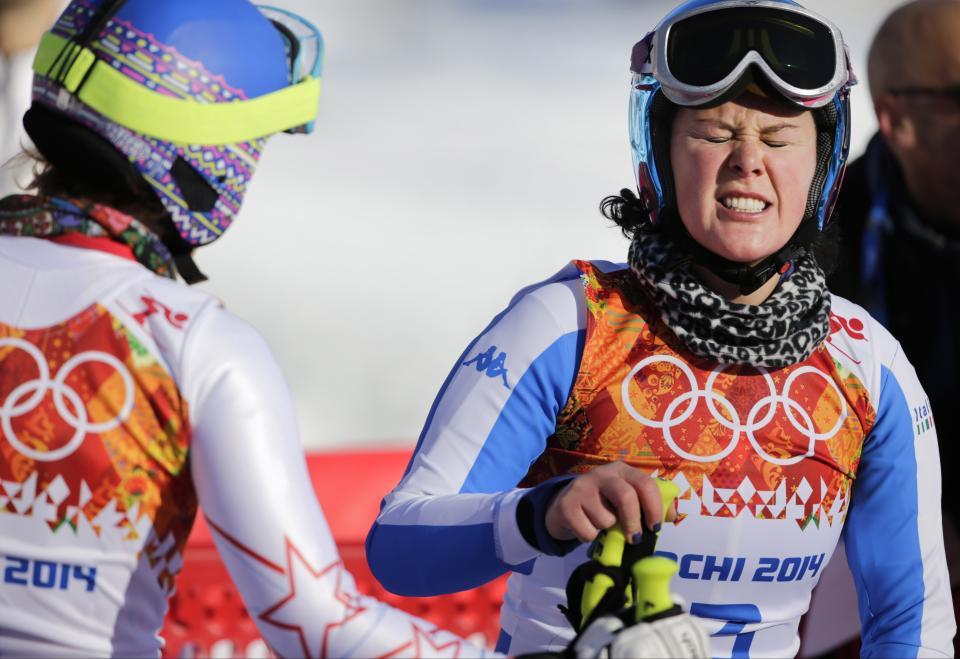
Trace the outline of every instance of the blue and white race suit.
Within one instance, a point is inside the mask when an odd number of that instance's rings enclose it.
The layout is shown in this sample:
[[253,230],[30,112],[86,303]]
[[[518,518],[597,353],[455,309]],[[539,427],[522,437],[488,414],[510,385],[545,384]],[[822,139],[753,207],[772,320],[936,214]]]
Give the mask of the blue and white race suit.
[[373,573],[393,593],[424,596],[463,590],[512,572],[501,616],[502,632],[498,650],[516,653],[564,646],[573,633],[559,610],[568,576],[586,558],[584,544],[571,551],[546,537],[540,513],[533,544],[517,523],[520,500],[543,500],[558,484],[548,478],[577,473],[593,465],[620,459],[675,482],[680,488],[678,524],[663,529],[658,549],[680,563],[673,587],[712,635],[714,657],[794,656],[799,648],[798,625],[809,604],[810,594],[842,535],[857,586],[865,656],[950,656],[955,629],[942,539],[937,439],[928,402],[911,366],[896,341],[861,308],[834,296],[830,337],[803,363],[777,370],[724,367],[693,358],[662,324],[648,303],[626,303],[629,269],[611,264],[577,262],[542,283],[521,290],[459,358],[432,406],[414,455],[400,484],[387,496],[366,543]]

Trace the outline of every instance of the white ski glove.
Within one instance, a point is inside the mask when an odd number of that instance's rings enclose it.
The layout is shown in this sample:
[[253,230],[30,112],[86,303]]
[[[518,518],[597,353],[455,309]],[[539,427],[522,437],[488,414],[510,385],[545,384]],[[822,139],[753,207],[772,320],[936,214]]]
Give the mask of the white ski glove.
[[[709,639],[699,623],[688,614],[676,607],[667,614],[654,620],[625,625],[620,616],[606,615],[593,622],[572,644],[566,653],[578,659],[679,659],[683,658],[698,659],[707,659],[711,657]],[[625,618],[634,614],[625,612]]]

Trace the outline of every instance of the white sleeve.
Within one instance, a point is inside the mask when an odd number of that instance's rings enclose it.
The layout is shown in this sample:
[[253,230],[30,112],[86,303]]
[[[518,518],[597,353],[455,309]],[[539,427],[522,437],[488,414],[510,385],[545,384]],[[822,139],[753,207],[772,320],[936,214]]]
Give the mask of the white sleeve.
[[508,571],[528,571],[531,560],[542,553],[525,540],[516,522],[516,508],[525,491],[517,487],[532,463],[543,452],[576,377],[586,315],[579,273],[572,265],[549,280],[521,291],[459,357],[436,399],[403,480],[384,500],[381,513],[367,538],[367,558],[374,576],[389,590],[397,594],[423,596],[454,592],[476,587]]
[[487,652],[426,622],[357,593],[352,576],[345,570],[311,484],[299,438],[294,407],[281,373],[263,338],[249,325],[220,308],[208,308],[190,330],[180,366],[182,392],[190,407],[192,434],[190,453],[191,471],[200,503],[210,525],[218,550],[262,635],[277,655],[315,657],[427,656],[447,653],[451,656],[485,656]]
[[847,558],[857,588],[862,634],[861,657],[952,656],[952,639],[956,630],[945,556],[940,505],[941,481],[937,436],[929,404],[912,366],[889,334],[883,331],[875,335],[878,343],[887,345],[883,352],[889,355],[880,366],[880,390],[875,422],[864,444],[852,491],[852,500],[844,530]]

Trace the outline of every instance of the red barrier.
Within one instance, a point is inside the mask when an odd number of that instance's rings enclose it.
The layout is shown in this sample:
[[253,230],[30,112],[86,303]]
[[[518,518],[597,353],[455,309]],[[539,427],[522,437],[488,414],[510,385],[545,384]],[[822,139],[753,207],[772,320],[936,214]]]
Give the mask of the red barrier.
[[[435,623],[475,642],[493,647],[499,632],[499,608],[506,586],[506,576],[477,589],[442,597],[416,598],[400,597],[386,592],[370,573],[365,559],[364,539],[379,509],[380,499],[399,481],[410,455],[410,450],[375,451],[309,454],[307,460],[313,484],[346,566],[354,576],[359,590],[391,605]],[[184,563],[161,635],[167,640],[164,657],[263,657],[269,653],[218,555],[208,528],[199,515],[184,555]]]

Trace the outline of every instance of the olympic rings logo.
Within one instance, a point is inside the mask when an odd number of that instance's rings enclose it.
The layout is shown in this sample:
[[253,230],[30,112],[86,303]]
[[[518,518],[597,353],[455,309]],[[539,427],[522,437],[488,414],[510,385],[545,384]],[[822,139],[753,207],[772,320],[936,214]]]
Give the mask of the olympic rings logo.
[[[784,383],[783,393],[777,393],[774,381],[766,370],[758,367],[769,389],[769,394],[757,401],[747,413],[745,423],[741,419],[740,413],[728,399],[714,390],[715,381],[729,366],[721,364],[710,373],[704,389],[699,388],[694,374],[689,365],[672,355],[646,357],[632,368],[622,383],[621,394],[625,408],[632,417],[645,426],[660,429],[666,442],[675,453],[687,460],[704,463],[718,461],[730,454],[738,445],[741,435],[745,434],[755,451],[766,461],[783,466],[795,464],[814,454],[817,441],[824,441],[836,436],[848,415],[847,403],[833,380],[816,368],[805,366],[792,371]],[[684,373],[690,385],[690,391],[680,395],[668,405],[661,420],[647,418],[637,411],[630,399],[629,386],[635,375],[646,367],[656,363],[666,363],[674,365]],[[672,437],[671,429],[691,418],[701,399],[705,399],[707,408],[714,420],[733,432],[730,441],[720,452],[710,455],[696,455],[682,449]],[[827,382],[836,394],[841,406],[841,411],[835,425],[826,432],[818,433],[810,414],[797,402],[790,397],[790,391],[797,378],[805,374],[814,374]],[[806,453],[788,458],[779,458],[766,453],[754,433],[770,423],[781,404],[788,420],[796,430],[809,440]],[[677,409],[688,402],[686,409],[678,415]],[[727,414],[722,414],[718,406]]]
[[[9,393],[0,407],[0,426],[4,436],[18,452],[38,461],[50,462],[62,459],[74,453],[81,445],[88,433],[102,433],[117,427],[129,416],[135,401],[134,380],[124,364],[114,356],[101,351],[86,351],[75,355],[62,364],[52,380],[46,358],[38,348],[24,339],[0,337],[0,348],[11,346],[22,350],[32,357],[38,368],[38,377],[20,384]],[[64,382],[75,368],[86,362],[102,362],[112,367],[119,373],[124,385],[124,401],[115,417],[105,422],[95,423],[91,422],[84,402],[76,391]],[[52,391],[54,406],[61,418],[74,429],[74,434],[67,443],[60,447],[49,451],[39,451],[28,446],[16,435],[11,420],[31,412],[40,405],[48,391]],[[67,400],[73,411],[67,407]]]

